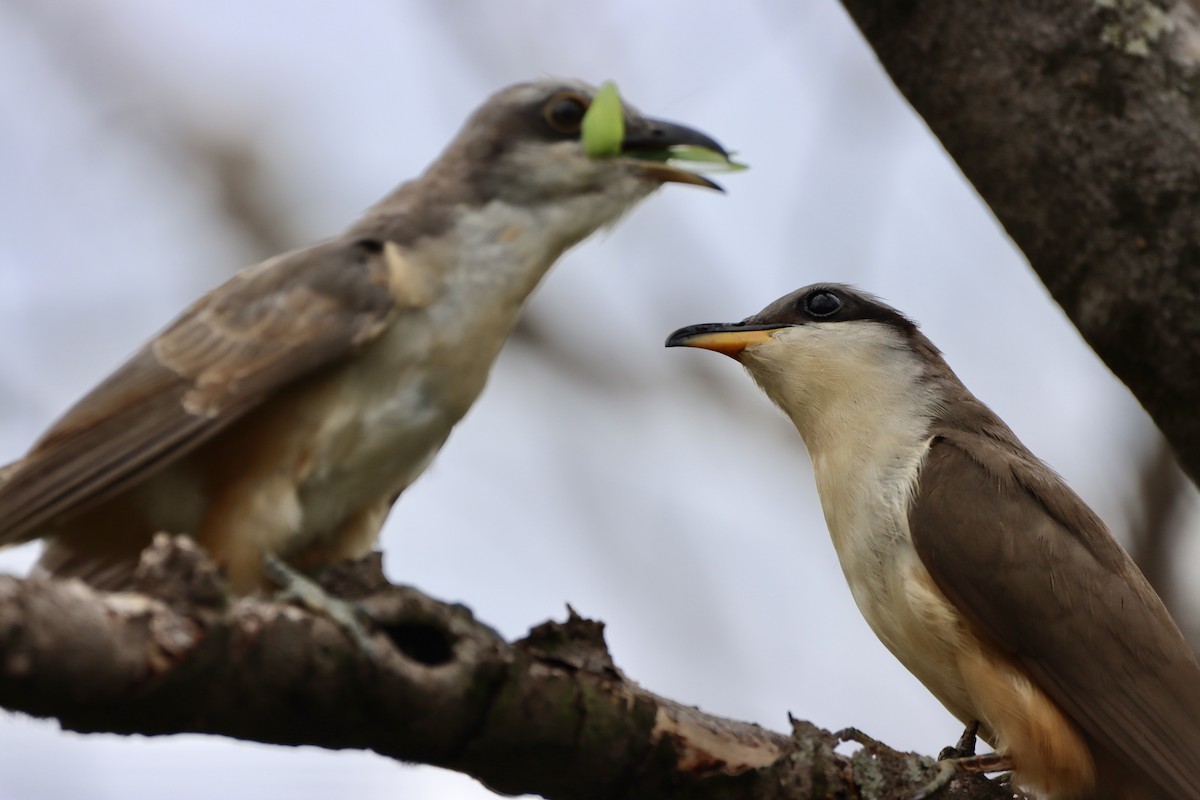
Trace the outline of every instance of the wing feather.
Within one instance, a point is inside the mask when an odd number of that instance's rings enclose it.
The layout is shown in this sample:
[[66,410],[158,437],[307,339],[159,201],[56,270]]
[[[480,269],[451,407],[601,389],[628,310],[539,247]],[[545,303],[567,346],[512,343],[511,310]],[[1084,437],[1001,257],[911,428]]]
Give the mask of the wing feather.
[[[1083,730],[1106,750],[1158,781],[1176,798],[1200,798],[1200,666],[1169,614],[1129,556],[1114,541],[1104,525],[1062,481],[1016,441],[949,432],[933,439],[909,516],[913,544],[937,585],[980,631],[1014,657]],[[985,504],[962,501],[981,496],[989,497]]]
[[244,271],[197,302],[56,422],[22,460],[9,467],[0,488],[0,546],[37,537],[42,526],[77,512],[129,486],[188,453],[284,387],[327,366],[373,341],[410,302],[396,282],[398,254],[394,245],[368,240],[336,239],[277,257]]

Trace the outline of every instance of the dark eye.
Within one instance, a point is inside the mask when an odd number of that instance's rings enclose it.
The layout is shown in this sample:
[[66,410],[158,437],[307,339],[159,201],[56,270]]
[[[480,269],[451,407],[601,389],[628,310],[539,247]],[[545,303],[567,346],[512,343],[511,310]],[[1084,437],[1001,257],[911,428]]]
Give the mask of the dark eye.
[[824,318],[836,314],[843,306],[842,300],[832,292],[825,290],[817,290],[805,296],[802,300],[802,310],[808,315],[815,318]]
[[551,128],[560,133],[567,134],[573,134],[579,132],[582,119],[587,109],[587,101],[579,95],[574,93],[565,93],[554,96],[544,107],[543,114],[545,119]]

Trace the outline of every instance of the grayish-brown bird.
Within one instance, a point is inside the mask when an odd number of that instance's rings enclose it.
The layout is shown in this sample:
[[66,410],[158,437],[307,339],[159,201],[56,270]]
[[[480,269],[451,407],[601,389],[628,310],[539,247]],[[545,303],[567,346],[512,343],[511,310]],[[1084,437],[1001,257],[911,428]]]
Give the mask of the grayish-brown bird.
[[[740,323],[696,325],[674,332],[666,344],[710,349],[736,358],[796,426],[809,451],[827,525],[856,604],[879,639],[959,720],[980,722],[980,734],[1014,770],[1018,781],[1057,799],[1190,800],[1200,799],[1200,665],[1156,593],[1097,516],[1055,473],[1026,449],[1004,422],[970,393],[912,321],[878,300],[841,284],[807,286]],[[996,760],[960,764],[967,769]]]
[[275,555],[303,568],[368,552],[395,498],[421,474],[483,388],[494,360],[533,288],[563,252],[621,215],[667,181],[718,188],[711,181],[663,162],[664,149],[689,144],[725,153],[714,140],[690,128],[651,119],[626,106],[620,152],[605,158],[589,157],[581,143],[581,122],[596,90],[582,82],[553,80],[511,86],[485,101],[426,173],[389,194],[340,236],[282,255],[245,270],[195,303],[42,435],[24,458],[4,469],[0,492],[0,546],[42,537],[47,545],[39,565],[55,575],[79,576],[104,588],[126,585],[141,551],[158,531],[192,534],[223,566],[235,591],[248,592],[263,584],[263,555]]

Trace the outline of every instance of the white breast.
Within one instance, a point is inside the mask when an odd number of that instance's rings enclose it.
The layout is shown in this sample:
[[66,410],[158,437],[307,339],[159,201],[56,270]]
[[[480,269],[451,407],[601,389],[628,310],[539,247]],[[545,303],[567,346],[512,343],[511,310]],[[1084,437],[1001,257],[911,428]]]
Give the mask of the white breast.
[[808,447],[825,518],[845,576],[860,612],[884,645],[956,715],[962,718],[971,710],[956,661],[964,623],[930,578],[912,545],[907,518],[922,460],[929,447],[929,427],[939,401],[924,376],[924,365],[892,328],[868,321],[810,324],[778,332],[771,341],[745,356],[744,363],[761,387],[791,418]]
[[956,716],[964,721],[978,717],[960,672],[959,654],[963,653],[965,628],[961,616],[935,585],[913,547],[907,523],[907,508],[927,441],[905,454],[896,453],[882,462],[892,466],[874,471],[860,463],[852,469],[827,454],[814,457],[814,471],[829,530],[846,579],[859,610],[880,641]]
[[[429,303],[402,312],[388,331],[329,382],[328,392],[313,399],[313,468],[302,486],[302,536],[324,536],[365,505],[405,490],[426,468],[483,389],[491,367],[529,295],[562,250],[590,232],[597,215],[605,222],[638,198],[619,194],[604,201],[616,204],[611,208],[580,210],[573,201],[539,206],[516,206],[498,202],[461,214],[452,232],[437,240],[424,240],[403,254],[409,268],[420,271],[421,283],[431,287]],[[645,187],[632,187],[644,195]]]

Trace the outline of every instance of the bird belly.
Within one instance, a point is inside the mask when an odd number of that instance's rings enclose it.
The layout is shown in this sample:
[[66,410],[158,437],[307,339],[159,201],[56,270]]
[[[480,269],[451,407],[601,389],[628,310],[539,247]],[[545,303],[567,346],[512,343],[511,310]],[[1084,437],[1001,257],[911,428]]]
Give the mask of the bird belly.
[[[855,448],[812,451],[816,482],[831,537],[854,601],[870,627],[887,649],[960,720],[981,719],[964,684],[957,660],[967,636],[961,616],[934,584],[912,545],[907,528],[907,505],[924,451],[923,431],[903,437],[905,447],[894,446],[886,458],[874,459],[892,466],[882,472],[852,458]],[[878,436],[872,441],[879,446],[892,442],[896,437]]]
[[965,685],[958,658],[966,646],[967,633],[961,617],[932,582],[910,545],[898,539],[886,552],[872,552],[869,557],[839,554],[845,575],[856,603],[871,629],[890,652],[956,717],[965,722],[981,718]]
[[906,536],[867,538],[873,542],[890,541],[886,548],[868,548],[868,554],[839,552],[849,585],[862,614],[883,644],[960,722],[980,722],[979,736],[1014,761],[1019,783],[1045,792],[1051,797],[1071,797],[1093,784],[1095,765],[1081,732],[1010,657],[972,630],[971,626],[935,584]]
[[394,499],[422,473],[445,442],[455,421],[426,399],[420,384],[406,386],[384,402],[356,408],[354,402],[343,403],[323,420],[309,450],[298,490],[304,513],[299,532],[304,539],[329,535],[348,517],[381,498]]
[[[481,391],[502,337],[487,336],[442,319],[437,304],[407,325],[398,323],[382,340],[334,375],[310,402],[312,408],[305,413],[308,428],[313,435],[295,468],[300,475],[298,493],[302,514],[294,549],[329,546],[329,540],[347,535],[346,525],[359,531],[355,536],[362,539],[364,513],[374,516],[380,524],[393,500],[424,472]],[[472,344],[477,337],[483,344]]]

